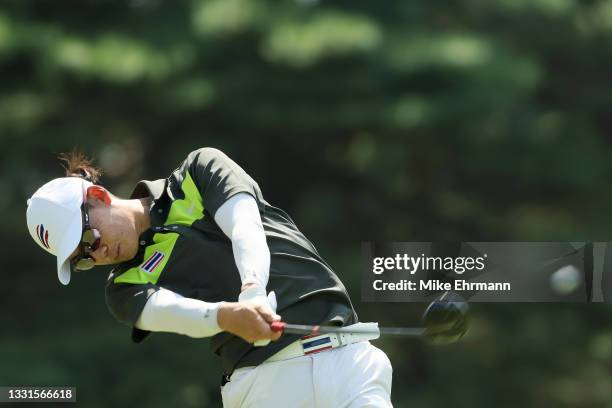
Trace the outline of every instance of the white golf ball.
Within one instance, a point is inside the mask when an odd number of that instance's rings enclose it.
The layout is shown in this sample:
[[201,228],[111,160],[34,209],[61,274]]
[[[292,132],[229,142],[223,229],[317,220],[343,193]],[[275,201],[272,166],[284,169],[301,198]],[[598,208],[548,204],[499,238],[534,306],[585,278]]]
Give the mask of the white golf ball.
[[575,291],[580,286],[582,278],[582,273],[579,269],[572,265],[567,265],[560,268],[550,276],[550,282],[551,286],[556,293],[563,295],[567,295]]

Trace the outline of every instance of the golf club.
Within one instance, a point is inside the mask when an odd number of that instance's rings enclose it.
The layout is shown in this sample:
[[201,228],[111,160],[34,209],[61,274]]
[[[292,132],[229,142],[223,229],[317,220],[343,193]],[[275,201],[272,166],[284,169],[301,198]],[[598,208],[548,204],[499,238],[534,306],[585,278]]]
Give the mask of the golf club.
[[369,334],[379,331],[380,335],[400,337],[420,337],[425,331],[425,329],[420,327],[402,328],[381,328],[371,327],[357,328],[345,327],[327,326],[290,324],[283,322],[275,322],[271,324],[271,329],[276,332],[280,332],[305,335],[311,335],[333,333]]
[[469,326],[467,314],[469,309],[467,302],[459,295],[453,292],[445,292],[433,301],[426,309],[422,318],[424,327],[377,327],[376,325],[359,327],[346,327],[290,324],[285,322],[275,322],[271,324],[271,329],[276,332],[307,335],[334,333],[366,334],[379,332],[381,336],[398,337],[422,337],[432,344],[448,344],[456,342],[466,334]]

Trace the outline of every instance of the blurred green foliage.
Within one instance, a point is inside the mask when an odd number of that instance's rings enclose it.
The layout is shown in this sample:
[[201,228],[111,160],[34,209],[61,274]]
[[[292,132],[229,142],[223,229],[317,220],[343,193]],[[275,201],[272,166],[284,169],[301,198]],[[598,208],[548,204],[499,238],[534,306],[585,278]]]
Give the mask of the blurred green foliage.
[[[119,195],[128,195],[135,180],[166,177],[189,151],[204,145],[223,149],[258,180],[268,201],[288,210],[337,271],[354,296],[362,320],[376,320],[385,325],[409,325],[417,322],[422,304],[359,304],[360,245],[361,240],[610,240],[612,193],[607,184],[611,176],[612,0],[595,0],[331,1],[220,0],[167,2],[156,0],[56,2],[7,0],[0,3],[0,170],[0,210],[9,215],[0,234],[6,254],[1,295],[0,385],[77,385],[81,406],[219,406],[217,363],[207,350],[208,343],[160,333],[138,347],[129,342],[129,330],[116,324],[104,308],[104,271],[77,277],[69,288],[58,287],[53,259],[40,251],[25,231],[25,199],[46,180],[63,175],[54,155],[77,146],[95,156],[106,171],[103,184]],[[416,341],[379,341],[394,363],[394,404],[399,407],[612,407],[612,330],[605,325],[612,315],[606,305],[481,305],[473,306],[474,330],[463,343],[447,348],[430,348]]]

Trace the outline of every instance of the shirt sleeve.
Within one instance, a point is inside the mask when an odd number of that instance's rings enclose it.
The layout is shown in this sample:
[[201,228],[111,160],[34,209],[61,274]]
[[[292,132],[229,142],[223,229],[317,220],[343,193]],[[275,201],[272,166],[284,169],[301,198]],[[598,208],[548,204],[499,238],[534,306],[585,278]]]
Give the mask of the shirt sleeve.
[[217,319],[217,312],[221,302],[211,303],[185,297],[166,289],[162,288],[150,297],[135,325],[136,329],[151,331],[176,333],[196,338],[209,337],[221,332]]
[[204,208],[214,217],[217,211],[226,201],[237,193],[244,192],[254,197],[262,213],[264,209],[264,201],[259,186],[243,169],[220,150],[212,148],[202,148],[191,153],[185,163],[189,172],[200,192],[203,200]]
[[146,304],[149,298],[161,288],[151,283],[141,284],[114,283],[115,273],[112,271],[108,278],[105,293],[106,303],[110,312],[116,320],[129,326],[134,326]]
[[226,235],[231,239],[234,258],[241,277],[242,284],[255,283],[265,290],[269,278],[270,252],[266,240],[265,233],[255,200],[248,194],[242,192],[233,196],[221,206],[214,217],[215,221]]

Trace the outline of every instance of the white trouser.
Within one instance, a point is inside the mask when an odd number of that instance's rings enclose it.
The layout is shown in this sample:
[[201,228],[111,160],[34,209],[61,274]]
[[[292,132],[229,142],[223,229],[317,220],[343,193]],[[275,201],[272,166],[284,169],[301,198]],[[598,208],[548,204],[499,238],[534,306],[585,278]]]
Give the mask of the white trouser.
[[392,379],[392,369],[390,361],[384,352],[366,341],[362,341],[322,352],[293,358],[286,360],[262,363],[258,366],[237,369],[233,374],[230,381],[221,388],[224,408],[265,408],[275,406],[297,408],[383,408],[392,407],[390,399]]

